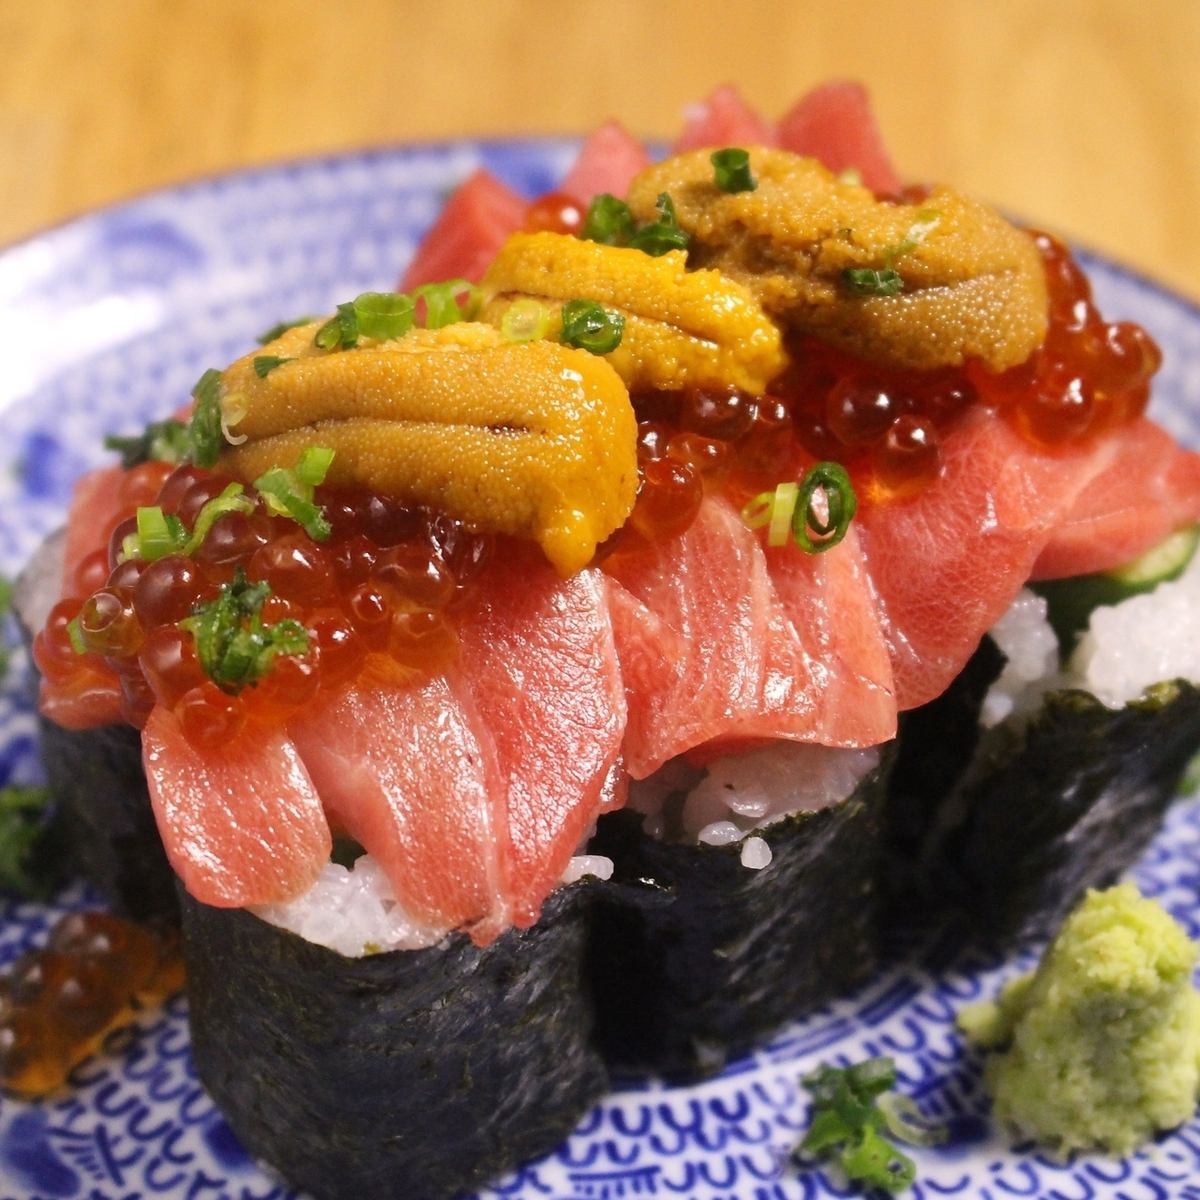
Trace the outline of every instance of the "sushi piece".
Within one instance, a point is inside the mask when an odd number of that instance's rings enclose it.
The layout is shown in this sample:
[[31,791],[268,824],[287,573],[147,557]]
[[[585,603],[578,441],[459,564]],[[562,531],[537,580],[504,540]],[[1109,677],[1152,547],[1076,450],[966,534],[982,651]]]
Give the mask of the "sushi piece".
[[[184,899],[197,1068],[240,1138],[317,1197],[454,1191],[517,1164],[580,1116],[602,1078],[591,1023],[616,1063],[686,1075],[708,1070],[871,969],[880,789],[898,714],[943,694],[1046,558],[1074,555],[1081,523],[1118,520],[1110,479],[1141,500],[1121,541],[1134,555],[1200,514],[1198,463],[1141,414],[1155,357],[1144,333],[1091,321],[1129,352],[1107,368],[1085,423],[1061,387],[1067,312],[1057,288],[1074,277],[1066,251],[951,189],[888,196],[777,146],[721,157],[695,149],[629,174],[637,153],[612,129],[585,153],[621,148],[612,194],[581,212],[558,196],[524,212],[478,177],[416,261],[458,263],[482,284],[424,282],[410,294],[364,293],[199,380],[181,438],[145,437],[144,461],[84,480],[69,518],[61,596],[34,642],[46,717],[88,736],[120,720],[140,730],[149,806]],[[466,1156],[408,1136],[433,1123],[478,1131]],[[709,103],[713,128],[739,115],[726,92]],[[595,162],[571,175],[580,188],[608,178]],[[592,938],[585,936],[587,894],[603,896]],[[817,157],[812,105],[795,121]],[[702,111],[687,136],[698,147],[713,140]]]
[[[585,936],[585,883],[557,891],[534,929],[511,930],[483,949],[461,934],[427,948],[393,950],[350,956],[324,947],[249,912],[204,906],[181,891],[193,1054],[201,1081],[252,1155],[278,1167],[291,1182],[313,1196],[389,1200],[394,1196],[449,1197],[468,1193],[516,1165],[554,1149],[607,1086],[607,1076],[587,1036],[592,1022],[580,976]],[[352,936],[355,915],[367,907],[361,895],[353,912],[342,910],[338,936]],[[366,920],[364,938],[386,936],[388,922]]]
[[591,850],[614,860],[611,884],[597,892],[591,964],[601,1048],[616,1075],[657,1074],[674,1081],[691,1080],[715,1073],[788,1022],[864,982],[878,963],[879,941],[875,889],[886,765],[875,750],[850,751],[786,743],[716,760],[703,769],[678,759],[645,785],[634,785],[628,809],[602,818]]
[[[1023,590],[955,686],[902,727],[901,761],[893,782],[891,820],[908,853],[918,856],[917,882],[942,903],[949,901],[972,911],[991,940],[1024,937],[1051,931],[1089,887],[1108,885],[1135,861],[1157,830],[1200,743],[1200,625],[1200,565],[1191,528],[1122,571],[1053,582],[1044,596]],[[948,755],[942,748],[948,719],[956,720],[963,736]]]

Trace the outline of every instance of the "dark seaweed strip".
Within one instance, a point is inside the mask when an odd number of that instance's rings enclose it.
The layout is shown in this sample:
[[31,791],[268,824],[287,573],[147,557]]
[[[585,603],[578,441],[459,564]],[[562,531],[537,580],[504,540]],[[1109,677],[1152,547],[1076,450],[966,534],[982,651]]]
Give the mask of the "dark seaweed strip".
[[174,880],[156,826],[142,765],[140,731],[121,723],[81,731],[67,730],[42,717],[39,722],[42,755],[55,805],[54,832],[81,874],[120,912],[138,920],[178,922]]
[[1142,699],[1114,712],[1082,690],[1050,694],[1040,712],[1023,730],[1007,722],[982,739],[968,777],[946,801],[942,829],[926,848],[926,875],[931,889],[975,913],[987,936],[1002,940],[1052,931],[1087,888],[1111,882],[1138,857],[1158,829],[1191,756],[1200,744],[1200,690],[1187,682],[1156,684]]
[[595,908],[592,963],[599,1041],[615,1070],[636,1073],[652,1071],[680,1080],[711,1074],[785,1023],[846,990],[869,975],[877,957],[875,881],[879,843],[883,769],[869,775],[850,798],[822,811],[795,815],[760,832],[772,849],[772,864],[759,872],[740,865],[741,846],[690,846],[661,842],[642,833],[640,815],[625,810],[602,818],[590,852],[610,855],[616,867],[613,883],[599,892]]
[[[895,764],[890,777],[885,812],[886,880],[889,893],[911,893],[917,876],[917,863],[946,798],[969,768],[980,738],[979,716],[986,693],[1003,668],[1005,658],[992,639],[986,636],[968,663],[943,694],[926,705],[900,714]],[[906,909],[918,900],[911,894]]]
[[590,1043],[591,1020],[582,984],[586,885],[552,895],[536,928],[509,932],[482,951],[457,934],[436,948],[349,959],[267,924],[242,910],[215,910],[182,896],[193,1055],[199,1076],[248,1152],[275,1165],[291,1182],[319,1200],[441,1200],[469,1190],[558,1145],[607,1086],[603,1068]]

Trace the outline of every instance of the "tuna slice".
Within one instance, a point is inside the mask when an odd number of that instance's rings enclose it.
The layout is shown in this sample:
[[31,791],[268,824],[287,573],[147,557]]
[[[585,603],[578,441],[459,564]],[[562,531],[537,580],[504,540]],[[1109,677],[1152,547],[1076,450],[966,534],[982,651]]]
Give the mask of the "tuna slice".
[[480,583],[480,602],[463,622],[460,664],[448,675],[419,687],[365,683],[291,725],[291,733],[332,818],[380,861],[406,911],[435,929],[466,928],[483,945],[511,924],[530,926],[600,811],[610,803],[613,771],[624,726],[624,701],[601,579],[592,571],[561,582],[545,564],[520,555],[489,567]]
[[[912,501],[866,507],[857,521],[893,662],[897,697],[901,710],[931,701],[945,689],[1025,582],[1044,553],[1066,565],[1100,562],[1115,527],[1135,527],[1137,536],[1123,537],[1122,556],[1140,552],[1199,509],[1195,456],[1177,448],[1150,422],[1140,421],[1107,434],[1102,439],[1049,453],[1035,451],[1002,420],[979,412],[943,442],[945,466],[939,481]],[[1154,497],[1168,505],[1164,514],[1130,513],[1111,500],[1118,479],[1133,497]],[[1172,455],[1173,465],[1164,479],[1156,452]],[[1081,510],[1094,504],[1101,515],[1094,523],[1080,519]]]
[[745,103],[737,89],[731,85],[724,85],[715,89],[699,104],[687,110],[685,128],[672,147],[672,153],[709,147],[777,146],[778,142],[775,131],[767,121]]
[[[874,744],[892,737],[896,714],[886,653],[853,538],[825,556],[810,558],[797,550],[790,561],[772,552],[770,564],[759,539],[724,499],[707,497],[693,526],[682,535],[615,556],[608,563],[618,649],[625,672],[629,719],[625,745],[626,765],[633,778],[644,778],[673,756],[718,741],[722,746],[779,737],[836,744]],[[840,729],[833,722],[852,713],[854,717]]]
[[832,171],[859,170],[864,184],[880,194],[899,191],[900,181],[887,153],[865,89],[859,84],[847,81],[835,81],[821,85],[804,95],[778,124],[778,146],[795,153],[816,158]]
[[331,853],[331,835],[317,792],[294,746],[283,731],[256,731],[223,748],[220,754],[202,754],[190,745],[173,713],[156,706],[143,732],[143,760],[157,824],[171,865],[190,894],[199,901],[219,907],[240,907],[292,898],[310,888]]
[[585,141],[575,162],[562,181],[558,190],[585,203],[602,192],[624,197],[634,175],[649,165],[650,159],[643,144],[627,132],[619,122],[611,119],[593,132]]
[[1108,570],[1132,561],[1181,527],[1200,520],[1200,454],[1182,448],[1162,429],[1149,420],[1141,420],[1123,433],[1124,449],[1116,462],[1086,485],[1034,565],[1034,579],[1060,578]]
[[477,169],[449,198],[436,221],[419,245],[402,278],[400,290],[409,290],[421,284],[459,278],[477,283],[505,240],[522,226],[527,202],[484,169]]

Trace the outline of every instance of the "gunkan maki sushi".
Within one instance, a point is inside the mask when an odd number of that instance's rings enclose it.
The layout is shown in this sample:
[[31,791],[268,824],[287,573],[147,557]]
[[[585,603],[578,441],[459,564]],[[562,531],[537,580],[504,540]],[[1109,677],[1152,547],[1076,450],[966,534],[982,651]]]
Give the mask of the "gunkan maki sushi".
[[[683,1074],[709,1069],[870,970],[877,913],[878,793],[899,715],[945,693],[1046,557],[1067,552],[1083,526],[1108,514],[1115,480],[1141,517],[1122,542],[1132,558],[1200,515],[1200,461],[1142,415],[1155,356],[1144,332],[1089,317],[1088,336],[1116,348],[1112,360],[1083,356],[1066,293],[1076,271],[1064,249],[946,186],[904,192],[883,160],[860,179],[826,169],[815,144],[687,151],[650,166],[640,146],[611,134],[589,142],[566,184],[592,203],[521,202],[476,174],[450,203],[398,292],[359,294],[326,319],[275,328],[261,347],[196,382],[189,420],[152,426],[126,462],[83,480],[67,522],[61,594],[34,640],[44,715],[88,739],[121,721],[139,731],[148,805],[181,891],[196,1070],[245,1144],[317,1199],[450,1195],[548,1148],[603,1086],[601,1058]],[[468,1154],[414,1133],[466,1124],[475,1131]],[[641,1013],[667,1051],[648,1054]]]

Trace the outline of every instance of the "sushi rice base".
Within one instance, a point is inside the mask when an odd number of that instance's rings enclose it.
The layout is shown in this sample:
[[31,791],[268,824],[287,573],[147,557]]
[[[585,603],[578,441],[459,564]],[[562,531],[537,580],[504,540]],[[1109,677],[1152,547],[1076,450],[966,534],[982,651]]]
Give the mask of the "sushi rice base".
[[1047,619],[1047,600],[1024,588],[989,633],[1007,659],[1004,668],[985,698],[979,723],[989,729],[1010,717],[1025,718],[1036,712],[1046,692],[1076,688],[1092,694],[1107,707],[1118,710],[1155,684],[1179,678],[1200,684],[1200,557],[1198,553],[1179,579],[1161,584],[1151,592],[1131,597],[1116,605],[1096,608],[1067,665],[1060,670],[1057,639]]

